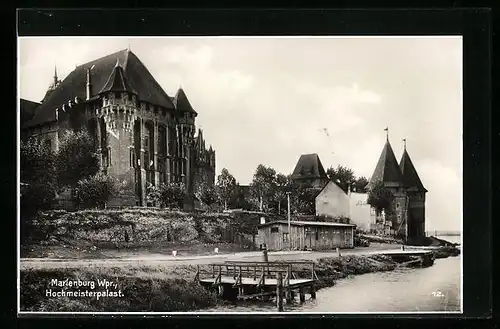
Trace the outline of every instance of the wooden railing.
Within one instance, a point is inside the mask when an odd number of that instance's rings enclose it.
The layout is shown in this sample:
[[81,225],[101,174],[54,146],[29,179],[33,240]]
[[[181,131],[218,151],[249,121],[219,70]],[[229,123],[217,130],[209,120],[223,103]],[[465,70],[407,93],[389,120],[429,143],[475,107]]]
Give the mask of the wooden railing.
[[220,284],[222,276],[231,277],[235,280],[234,286],[241,285],[242,281],[242,278],[251,278],[257,282],[257,286],[261,286],[265,284],[266,279],[271,278],[275,278],[279,273],[284,276],[283,282],[285,286],[289,285],[291,279],[298,279],[297,271],[300,268],[303,272],[305,267],[310,267],[305,269],[306,271],[310,271],[310,280],[317,280],[318,278],[315,271],[315,263],[311,261],[281,262],[256,262],[234,261],[227,261],[224,263],[211,265],[211,271],[201,270],[198,264],[195,280],[200,281],[200,274],[208,275],[215,279],[213,283],[215,285]]

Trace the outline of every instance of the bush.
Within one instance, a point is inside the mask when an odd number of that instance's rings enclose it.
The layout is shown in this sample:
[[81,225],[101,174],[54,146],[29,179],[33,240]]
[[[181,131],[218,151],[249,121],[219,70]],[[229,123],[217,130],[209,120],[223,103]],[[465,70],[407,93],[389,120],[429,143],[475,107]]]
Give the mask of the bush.
[[189,219],[178,221],[173,221],[172,223],[173,235],[173,239],[176,241],[190,241],[196,239],[198,236],[198,231],[195,229],[193,219],[191,218],[187,218]]
[[68,131],[61,140],[56,158],[56,166],[58,174],[58,178],[60,186],[68,186],[73,187],[77,186],[80,180],[97,174],[99,169],[98,155],[95,151],[94,141],[87,131],[81,130],[83,131]]
[[354,240],[354,246],[357,247],[369,247],[370,245],[370,241],[366,240],[368,239],[363,238],[358,235],[355,235]]
[[210,208],[216,203],[219,201],[217,193],[216,188],[205,183],[201,184],[200,184],[195,193],[195,194],[199,201],[200,201],[204,204]]
[[118,190],[116,182],[109,176],[103,173],[98,173],[98,174],[79,180],[74,192],[74,200],[77,205],[81,207],[91,208],[94,207],[105,208],[105,206],[110,197],[117,194]]
[[56,195],[57,181],[57,177],[55,167],[55,155],[50,149],[40,141],[31,138],[29,141],[21,143],[20,152],[20,162],[21,196],[20,200],[23,217],[29,217],[38,211],[51,208]]
[[170,183],[166,184],[162,184],[158,186],[149,186],[147,190],[147,198],[148,202],[156,205],[162,208],[166,207],[169,208],[177,208],[182,209],[187,193],[184,184],[180,183]]

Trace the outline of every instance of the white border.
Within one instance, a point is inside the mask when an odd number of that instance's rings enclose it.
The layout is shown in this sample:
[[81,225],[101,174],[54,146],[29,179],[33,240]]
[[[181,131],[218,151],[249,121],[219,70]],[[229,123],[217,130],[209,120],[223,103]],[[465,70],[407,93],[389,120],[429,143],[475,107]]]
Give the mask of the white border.
[[[19,164],[20,156],[20,63],[19,59],[20,49],[19,39],[52,39],[56,38],[63,39],[138,39],[305,39],[412,39],[460,39],[463,53],[463,37],[459,35],[452,35],[448,36],[440,35],[418,36],[335,36],[314,35],[308,36],[303,35],[299,36],[139,36],[132,37],[124,36],[51,36],[29,37],[19,37],[17,32],[18,20],[16,20],[17,51],[16,53],[17,91],[16,96],[17,110],[16,108],[17,116],[16,121],[18,129],[16,135],[17,139],[17,143],[16,161],[17,159],[16,178],[17,183],[16,190],[17,196],[16,203],[17,207],[16,211],[17,219],[16,225],[17,229],[17,244],[16,248],[17,252],[17,278],[16,282],[17,298],[17,315],[24,315],[140,315],[150,315],[166,317],[180,315],[191,315],[195,316],[208,315],[214,316],[221,315],[278,315],[282,316],[302,314],[313,315],[360,314],[384,314],[389,316],[395,314],[415,315],[426,314],[463,314],[463,195],[462,197],[461,230],[461,242],[460,265],[461,269],[460,300],[460,311],[441,311],[419,312],[346,312],[306,312],[302,311],[292,312],[96,312],[55,312],[21,311],[20,308],[20,168]],[[463,55],[462,58],[462,87],[460,91],[462,96],[462,119],[463,117]],[[461,149],[461,169],[463,178],[463,145]],[[462,196],[463,194],[463,179],[462,180]]]

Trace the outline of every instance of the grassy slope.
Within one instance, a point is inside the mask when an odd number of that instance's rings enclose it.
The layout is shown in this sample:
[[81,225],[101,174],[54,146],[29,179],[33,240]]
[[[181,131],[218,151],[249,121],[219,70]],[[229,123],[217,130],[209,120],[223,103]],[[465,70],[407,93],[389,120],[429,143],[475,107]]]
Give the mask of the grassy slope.
[[[186,266],[139,266],[120,268],[102,268],[71,270],[66,269],[50,270],[26,270],[21,272],[21,309],[35,311],[61,311],[65,312],[86,311],[90,312],[107,311],[159,311],[163,312],[186,311],[213,306],[220,302],[215,295],[193,282],[196,271],[196,267],[192,265]],[[317,289],[332,286],[336,280],[352,275],[374,272],[393,270],[397,265],[387,257],[381,256],[346,256],[331,258],[322,258],[316,264],[316,272],[318,276]],[[98,300],[85,297],[71,297],[48,298],[44,296],[46,288],[59,289],[55,287],[48,287],[50,280],[55,278],[60,279],[101,280],[105,278],[118,283],[117,289],[121,289],[125,297],[102,298]],[[310,277],[310,269],[298,268],[297,273],[299,277]],[[202,269],[209,270],[209,266],[201,266]]]

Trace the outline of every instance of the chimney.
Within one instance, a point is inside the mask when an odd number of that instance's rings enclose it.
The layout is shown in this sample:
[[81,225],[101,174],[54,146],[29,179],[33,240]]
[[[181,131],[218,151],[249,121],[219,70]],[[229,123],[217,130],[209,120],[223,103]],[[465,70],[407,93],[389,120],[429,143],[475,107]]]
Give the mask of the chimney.
[[87,79],[86,90],[86,100],[89,100],[91,97],[91,74],[90,72],[91,68],[88,68],[87,71],[87,76],[86,74]]

